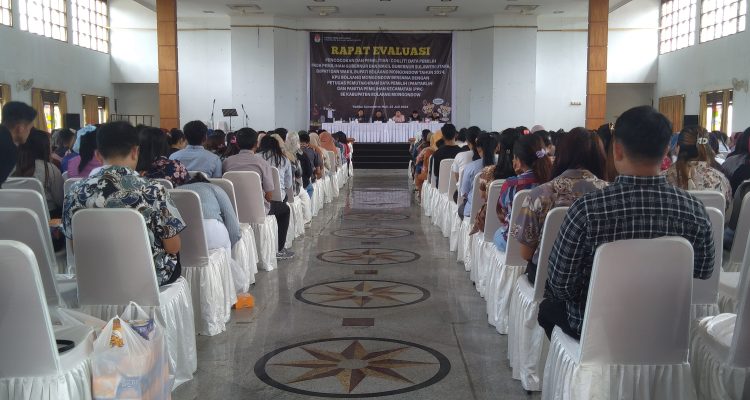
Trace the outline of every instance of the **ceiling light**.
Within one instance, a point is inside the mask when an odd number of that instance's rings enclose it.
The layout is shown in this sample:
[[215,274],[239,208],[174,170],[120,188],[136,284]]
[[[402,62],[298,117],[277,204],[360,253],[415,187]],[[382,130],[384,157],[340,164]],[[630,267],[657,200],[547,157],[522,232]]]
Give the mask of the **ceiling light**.
[[252,13],[260,11],[260,6],[256,4],[228,4],[227,7],[232,10],[235,11],[245,13],[247,12]]
[[375,14],[375,16],[382,17],[386,16],[386,14],[382,13],[377,13],[379,14]]
[[209,10],[203,10],[202,12],[206,14],[213,14],[216,12]]
[[507,11],[514,11],[522,13],[532,12],[536,10],[539,6],[537,5],[507,5],[505,9]]
[[307,6],[308,10],[318,13],[318,15],[322,16],[326,16],[330,14],[337,13],[339,10],[337,6]]
[[450,13],[457,11],[458,7],[456,6],[428,6],[426,10],[431,13],[437,16],[446,16]]
[[325,0],[312,0],[315,2],[325,2]]
[[557,10],[552,12],[554,13],[552,14],[563,14],[564,12],[565,11]]

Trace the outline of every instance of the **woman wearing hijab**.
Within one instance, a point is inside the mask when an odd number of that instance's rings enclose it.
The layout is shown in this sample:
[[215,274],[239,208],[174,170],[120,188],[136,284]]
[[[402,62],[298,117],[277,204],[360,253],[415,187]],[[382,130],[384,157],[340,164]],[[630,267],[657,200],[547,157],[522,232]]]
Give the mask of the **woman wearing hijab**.
[[324,173],[329,172],[332,168],[332,161],[326,149],[323,148],[319,134],[312,132],[314,133],[310,133],[310,141],[311,145],[323,160],[324,164]]
[[[332,134],[326,131],[320,132],[320,140],[321,146],[325,151],[329,151],[334,153],[335,157],[333,161],[336,165],[340,164],[340,150],[336,146]],[[334,165],[331,165],[331,169],[334,169]]]
[[437,143],[443,139],[442,131],[439,130],[430,135],[430,146],[424,149],[418,157],[417,162],[422,162],[422,169],[415,179],[415,187],[418,194],[421,194],[421,189],[423,182],[429,178],[429,166],[430,160],[435,151],[437,151],[438,145]]

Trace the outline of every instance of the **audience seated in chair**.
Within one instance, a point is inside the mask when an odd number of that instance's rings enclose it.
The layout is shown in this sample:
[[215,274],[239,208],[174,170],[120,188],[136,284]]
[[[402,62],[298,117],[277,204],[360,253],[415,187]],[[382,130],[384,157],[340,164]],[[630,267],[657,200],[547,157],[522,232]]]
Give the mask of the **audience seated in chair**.
[[180,189],[189,190],[194,192],[200,197],[207,243],[209,250],[224,248],[231,254],[232,248],[240,239],[241,235],[239,223],[238,219],[228,195],[219,187],[209,182],[204,173],[197,173],[185,184],[178,187]]
[[580,338],[595,250],[602,244],[627,239],[648,239],[666,236],[681,236],[688,240],[694,249],[694,278],[708,279],[713,271],[715,251],[710,223],[703,203],[683,190],[668,184],[660,169],[663,158],[667,153],[673,128],[667,118],[648,105],[628,110],[619,117],[615,125],[613,143],[614,164],[620,176],[607,188],[590,193],[573,203],[568,212],[550,256],[547,292],[539,310],[538,321],[549,338],[555,326],[559,326],[565,333],[575,338]]
[[191,178],[187,169],[180,161],[168,159],[169,152],[168,137],[161,129],[151,127],[147,127],[140,130],[139,135],[139,156],[136,171],[144,177],[151,179],[165,179],[171,182],[174,187],[184,184]]
[[[479,190],[472,185],[476,175],[480,173],[484,168],[494,166],[495,164],[495,157],[496,141],[492,136],[485,132],[479,133],[478,136],[471,132],[469,134],[469,146],[472,150],[468,152],[461,153],[456,157],[460,157],[465,154],[471,153],[474,160],[469,162],[464,168],[459,188],[460,195],[459,200],[458,213],[461,220],[471,216],[472,201],[474,190]],[[454,167],[457,161],[454,161]]]
[[[464,151],[456,155],[451,168],[451,172],[459,185],[457,196],[459,200],[468,192],[462,192],[460,187],[461,183],[458,178],[460,174],[468,164],[480,158],[474,153],[474,148],[477,137],[481,131],[478,127],[473,126],[468,128],[464,134],[466,141],[466,147],[469,151]],[[493,149],[492,154],[493,155],[492,164],[495,164],[494,154],[495,156],[495,149]]]
[[498,157],[496,165],[485,167],[480,173],[480,178],[478,188],[484,203],[475,217],[470,234],[480,232],[484,232],[484,225],[486,218],[486,204],[489,185],[493,180],[506,179],[515,175],[513,164],[513,150],[515,142],[520,138],[520,134],[518,130],[514,128],[510,128],[503,131],[498,137],[497,149]]
[[277,134],[272,135],[267,135],[260,141],[257,153],[272,166],[277,168],[279,172],[279,182],[275,183],[280,185],[282,194],[286,193],[288,188],[293,186],[293,171],[291,161],[286,155],[280,141],[281,139]]
[[187,147],[172,154],[169,158],[172,160],[178,160],[190,171],[197,171],[202,172],[212,178],[220,178],[222,174],[222,163],[220,157],[205,149],[203,146],[207,139],[208,128],[202,121],[192,121],[185,124],[183,130],[188,142]]
[[663,173],[669,183],[685,190],[710,190],[717,191],[723,194],[728,205],[732,203],[732,189],[728,179],[718,170],[712,167],[715,155],[709,144],[709,134],[703,127],[686,127],[679,134],[676,147],[677,155],[677,161],[673,164]]
[[97,142],[97,128],[90,125],[79,130],[77,134],[77,138],[70,153],[73,157],[69,159],[64,159],[62,165],[68,169],[62,171],[67,173],[67,178],[86,178],[97,169],[103,166],[102,161],[96,156]]
[[26,142],[31,132],[37,113],[33,108],[22,102],[9,102],[2,107],[2,122],[0,125],[0,185],[3,184],[16,166],[18,155],[18,146]]
[[553,165],[551,181],[532,189],[528,199],[524,200],[517,224],[510,229],[511,235],[518,240],[520,244],[521,256],[528,261],[526,272],[530,283],[534,285],[539,255],[539,247],[547,214],[555,207],[569,207],[573,202],[587,193],[607,187],[607,182],[603,180],[605,165],[605,156],[603,146],[600,139],[594,134],[583,128],[576,128],[561,137],[557,148],[558,154]]
[[504,182],[496,206],[498,217],[502,224],[494,234],[494,244],[500,252],[505,252],[507,244],[512,205],[515,194],[522,190],[532,189],[551,180],[551,161],[547,153],[543,140],[538,135],[526,135],[521,137],[515,142],[513,150],[513,168],[517,175],[509,178]]
[[734,151],[730,153],[726,160],[722,166],[725,174],[730,182],[733,192],[736,192],[737,188],[746,180],[750,179],[750,127],[739,136],[736,142]]
[[436,187],[439,183],[440,175],[439,166],[441,161],[445,159],[454,159],[458,154],[468,150],[457,145],[455,141],[458,133],[455,126],[451,124],[445,124],[441,129],[442,135],[445,142],[443,146],[437,149],[433,155],[434,165],[433,175],[436,177],[435,181]]
[[76,133],[70,129],[64,128],[54,132],[51,139],[53,146],[51,158],[53,163],[59,168],[61,169],[61,172],[65,172],[62,168],[62,159],[71,151],[76,139]]
[[30,177],[39,180],[44,188],[45,199],[47,203],[47,207],[52,217],[57,219],[61,215],[63,202],[63,181],[61,172],[55,165],[50,162],[51,152],[49,135],[45,132],[33,128],[25,143],[18,146],[18,157],[14,172],[12,174],[13,177]]
[[223,161],[223,168],[224,172],[238,171],[253,171],[260,175],[262,183],[262,188],[265,194],[265,207],[267,215],[273,215],[276,217],[278,226],[278,249],[277,258],[282,259],[287,259],[293,257],[294,253],[284,248],[288,231],[290,218],[290,209],[285,203],[278,201],[270,201],[273,191],[278,182],[274,182],[270,164],[260,155],[255,153],[258,146],[258,133],[250,128],[243,128],[236,132],[237,145],[240,149],[239,154],[230,157]]
[[[147,226],[159,285],[171,284],[180,277],[181,270],[177,256],[180,249],[180,240],[179,233],[185,226],[177,210],[164,187],[158,183],[141,178],[135,171],[138,160],[138,134],[135,128],[127,122],[115,122],[102,125],[97,134],[98,150],[106,166],[88,178],[82,180],[74,185],[66,196],[63,212],[63,227],[66,237],[71,240],[75,240],[72,234],[72,217],[79,209],[94,208],[133,208],[142,214]],[[111,230],[117,227],[106,227]]]

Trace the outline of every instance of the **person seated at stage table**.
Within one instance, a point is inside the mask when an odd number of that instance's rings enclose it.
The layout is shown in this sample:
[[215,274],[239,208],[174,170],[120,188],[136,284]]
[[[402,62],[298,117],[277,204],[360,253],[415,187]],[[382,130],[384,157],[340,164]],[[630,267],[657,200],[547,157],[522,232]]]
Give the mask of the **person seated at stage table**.
[[360,123],[365,123],[369,122],[366,116],[365,115],[365,110],[361,108],[356,112],[354,119],[355,120]]
[[381,110],[377,110],[372,118],[371,122],[380,122],[384,123],[387,122],[387,118],[386,118]]
[[396,111],[394,117],[393,116],[393,121],[397,123],[402,123],[406,121],[406,120],[405,116],[400,112],[402,111]]
[[607,187],[607,181],[603,180],[606,165],[604,147],[598,136],[583,128],[576,128],[562,136],[559,142],[559,156],[555,158],[552,171],[552,180],[533,189],[527,199],[523,202],[518,221],[510,230],[512,236],[520,242],[521,256],[528,262],[526,273],[530,282],[534,284],[539,255],[539,247],[547,214],[555,207],[569,207],[573,202],[587,193]]
[[423,119],[422,118],[417,110],[413,110],[411,114],[408,118],[408,122],[422,122]]
[[434,122],[440,122],[441,118],[441,116],[439,112],[435,110],[435,111],[432,112],[430,119]]
[[172,154],[169,158],[172,160],[178,160],[190,171],[196,171],[203,172],[208,176],[214,178],[221,178],[222,174],[222,163],[220,157],[202,147],[207,140],[208,128],[202,121],[191,121],[184,125],[183,131],[187,139],[188,143],[187,147]]

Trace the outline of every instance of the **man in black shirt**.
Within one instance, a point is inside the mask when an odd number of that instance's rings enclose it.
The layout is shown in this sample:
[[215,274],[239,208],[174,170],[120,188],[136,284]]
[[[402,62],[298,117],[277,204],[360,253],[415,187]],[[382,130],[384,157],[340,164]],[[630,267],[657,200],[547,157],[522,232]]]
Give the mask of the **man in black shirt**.
[[18,154],[18,146],[25,143],[32,129],[37,113],[33,108],[22,102],[8,102],[2,109],[2,124],[0,124],[0,186],[4,183],[16,165]]
[[378,110],[379,111],[376,111],[374,116],[373,117],[371,122],[380,122],[384,123],[387,122],[387,118],[383,115],[382,111]]
[[418,111],[416,110],[414,110],[411,115],[412,116],[408,117],[408,122],[422,122],[422,118],[420,116]]
[[456,155],[466,150],[456,145],[455,140],[457,134],[457,130],[453,124],[445,124],[441,129],[443,135],[444,145],[435,152],[432,157],[433,161],[433,172],[436,178],[436,185],[439,181],[440,173],[440,162],[445,159],[450,159],[455,158]]
[[354,118],[357,122],[362,123],[364,123],[368,122],[366,117],[364,109],[362,109],[360,108],[357,112]]

